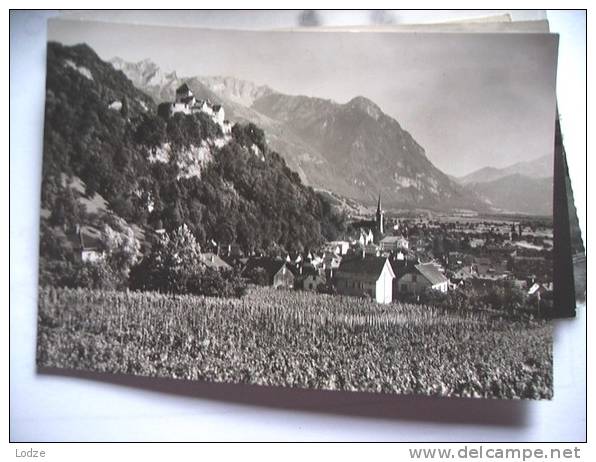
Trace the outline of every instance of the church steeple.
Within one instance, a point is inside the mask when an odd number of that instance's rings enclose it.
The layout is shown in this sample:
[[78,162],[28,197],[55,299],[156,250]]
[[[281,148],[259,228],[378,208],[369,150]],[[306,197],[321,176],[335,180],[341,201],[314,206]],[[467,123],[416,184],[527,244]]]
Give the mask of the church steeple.
[[380,234],[384,234],[384,214],[381,207],[381,197],[380,192],[378,198],[378,203],[377,207],[376,216],[377,229]]

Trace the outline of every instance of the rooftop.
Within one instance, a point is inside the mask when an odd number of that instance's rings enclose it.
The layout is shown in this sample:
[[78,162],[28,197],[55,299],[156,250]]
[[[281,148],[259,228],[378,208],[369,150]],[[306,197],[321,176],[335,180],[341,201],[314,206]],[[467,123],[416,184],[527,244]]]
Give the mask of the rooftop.
[[366,278],[377,279],[381,274],[388,258],[367,255],[364,258],[358,257],[347,259],[343,259],[338,269],[338,272],[361,276]]
[[422,264],[415,265],[416,270],[424,277],[433,285],[434,285],[449,281],[448,280],[445,275],[441,273],[436,265],[432,263],[426,263]]
[[210,252],[205,252],[201,254],[201,261],[208,267],[216,269],[229,269],[232,267],[218,256],[214,253]]

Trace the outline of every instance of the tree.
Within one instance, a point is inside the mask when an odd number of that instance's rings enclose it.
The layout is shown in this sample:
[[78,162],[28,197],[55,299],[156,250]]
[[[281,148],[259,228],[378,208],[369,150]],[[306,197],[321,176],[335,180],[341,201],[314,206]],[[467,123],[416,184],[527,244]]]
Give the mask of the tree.
[[170,234],[166,233],[155,245],[150,254],[146,256],[140,264],[135,266],[131,274],[131,287],[135,289],[148,290],[155,290],[163,292],[182,293],[188,292],[189,281],[197,274],[200,257],[200,247],[195,238],[187,226],[184,224]]
[[268,275],[265,269],[260,267],[254,267],[247,272],[246,276],[249,281],[254,284],[261,286],[265,286],[269,284],[269,280]]
[[54,207],[50,216],[50,223],[54,226],[62,226],[69,230],[75,229],[76,225],[80,223],[83,214],[82,209],[75,197],[71,188],[67,186],[59,191],[58,195],[54,204]]
[[220,271],[206,266],[201,260],[201,254],[200,247],[190,229],[184,224],[170,234],[166,234],[154,247],[151,253],[131,270],[131,288],[139,290],[154,290],[162,292],[183,294],[188,293],[211,296],[241,296],[244,292],[244,284],[236,271]]
[[122,231],[117,231],[105,223],[102,234],[102,242],[105,248],[107,263],[115,274],[120,276],[122,281],[127,281],[130,273],[130,268],[137,263],[140,257],[140,242],[136,237],[133,230],[130,226],[123,226]]
[[125,95],[122,99],[122,106],[120,112],[123,118],[128,119],[129,115],[129,108],[128,101],[126,96]]

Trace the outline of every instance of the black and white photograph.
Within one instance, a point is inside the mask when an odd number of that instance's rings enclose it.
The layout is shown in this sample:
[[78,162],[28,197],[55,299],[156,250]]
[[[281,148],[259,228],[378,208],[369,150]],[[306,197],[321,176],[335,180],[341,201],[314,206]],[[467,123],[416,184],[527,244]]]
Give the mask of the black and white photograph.
[[553,395],[553,186],[558,36],[545,33],[475,33],[216,30],[54,19],[48,22],[48,34],[40,224],[39,295],[36,360],[39,371],[74,370],[268,386],[467,398],[551,399]]

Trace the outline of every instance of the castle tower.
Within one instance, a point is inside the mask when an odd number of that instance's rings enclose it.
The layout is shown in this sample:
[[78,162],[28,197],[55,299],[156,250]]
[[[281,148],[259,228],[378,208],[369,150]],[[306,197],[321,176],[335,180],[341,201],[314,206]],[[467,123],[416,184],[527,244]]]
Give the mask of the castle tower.
[[176,91],[176,102],[179,103],[187,103],[189,99],[193,97],[193,93],[192,92],[186,83],[183,83]]
[[376,218],[377,230],[380,235],[384,234],[384,213],[381,208],[381,196],[379,192],[377,211],[376,212]]

